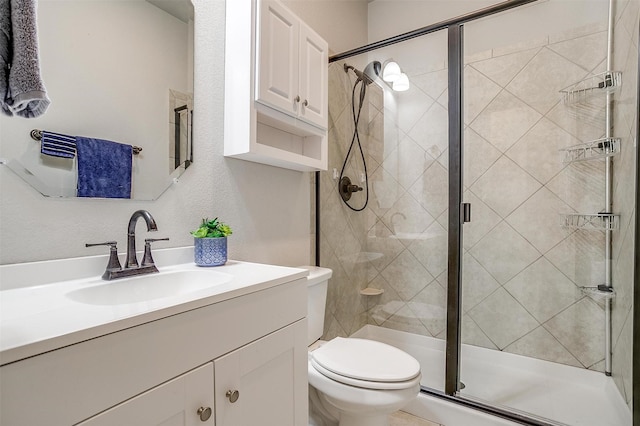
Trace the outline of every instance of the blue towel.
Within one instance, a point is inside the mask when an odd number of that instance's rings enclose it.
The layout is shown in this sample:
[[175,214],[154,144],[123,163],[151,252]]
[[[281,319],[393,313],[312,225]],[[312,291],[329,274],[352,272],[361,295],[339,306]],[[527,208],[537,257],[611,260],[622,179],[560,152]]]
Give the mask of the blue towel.
[[76,143],[78,170],[77,197],[116,198],[130,198],[131,194],[132,162],[132,146],[105,140],[76,136]]
[[74,158],[76,151],[76,137],[45,131],[43,131],[41,141],[41,153],[44,154],[57,157],[70,158]]

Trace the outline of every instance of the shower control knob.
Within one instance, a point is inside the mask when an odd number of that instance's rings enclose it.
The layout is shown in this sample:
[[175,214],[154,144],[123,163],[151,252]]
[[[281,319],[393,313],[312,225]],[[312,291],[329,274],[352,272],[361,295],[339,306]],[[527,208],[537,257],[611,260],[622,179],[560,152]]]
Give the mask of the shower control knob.
[[205,422],[211,417],[212,411],[210,407],[200,407],[197,411],[197,413],[199,417],[202,422]]
[[228,398],[231,403],[235,403],[239,398],[239,391],[237,390],[228,390],[226,393],[226,397]]
[[344,201],[350,200],[352,193],[356,192],[363,191],[364,188],[352,183],[349,177],[344,176],[340,181],[339,188],[340,194]]

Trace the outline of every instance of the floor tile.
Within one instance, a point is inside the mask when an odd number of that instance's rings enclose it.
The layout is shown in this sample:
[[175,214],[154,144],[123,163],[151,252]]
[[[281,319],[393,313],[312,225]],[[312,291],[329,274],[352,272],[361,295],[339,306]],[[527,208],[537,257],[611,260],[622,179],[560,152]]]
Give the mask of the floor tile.
[[425,420],[402,411],[394,412],[390,417],[390,426],[440,426],[439,424]]

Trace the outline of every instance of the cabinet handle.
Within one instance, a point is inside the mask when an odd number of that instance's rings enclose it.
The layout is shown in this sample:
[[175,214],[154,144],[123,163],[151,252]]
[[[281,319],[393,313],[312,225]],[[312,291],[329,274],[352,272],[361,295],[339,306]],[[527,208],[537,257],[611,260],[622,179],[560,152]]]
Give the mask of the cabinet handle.
[[212,411],[210,407],[200,407],[197,412],[202,422],[205,422],[211,417]]
[[296,103],[300,102],[301,99],[299,95],[294,98],[294,99]]
[[228,390],[226,393],[226,397],[228,398],[231,403],[235,403],[239,398],[239,391],[237,390],[232,390],[234,391]]
[[301,104],[305,107],[307,107],[309,105],[308,100],[305,99],[303,103]]

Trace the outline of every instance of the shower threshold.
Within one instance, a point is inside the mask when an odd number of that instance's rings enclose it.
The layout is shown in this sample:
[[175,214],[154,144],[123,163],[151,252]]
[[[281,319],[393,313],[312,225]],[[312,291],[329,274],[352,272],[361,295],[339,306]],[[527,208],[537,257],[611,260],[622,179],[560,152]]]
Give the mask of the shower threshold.
[[[606,377],[603,373],[479,347],[462,344],[461,378],[467,386],[461,392],[461,396],[479,400],[551,420],[555,423],[576,426],[631,426],[631,413],[617,389],[611,377]],[[366,325],[351,336],[376,340],[393,345],[411,354],[420,362],[422,371],[421,386],[439,391],[443,391],[445,362],[444,357],[445,344],[443,340],[370,325]],[[421,394],[405,411],[431,421],[449,426],[468,424],[488,426],[517,424],[429,395]]]

